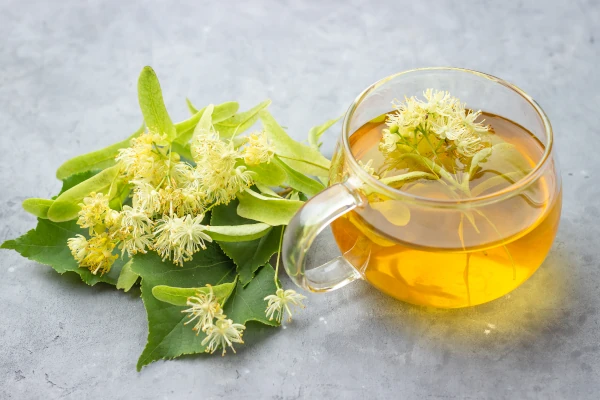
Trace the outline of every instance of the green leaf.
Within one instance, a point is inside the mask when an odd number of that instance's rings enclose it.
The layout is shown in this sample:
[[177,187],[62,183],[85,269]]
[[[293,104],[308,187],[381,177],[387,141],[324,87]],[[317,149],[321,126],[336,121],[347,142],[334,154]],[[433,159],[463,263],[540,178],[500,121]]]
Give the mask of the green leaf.
[[[195,296],[199,292],[206,294],[210,293],[210,289],[206,286],[195,288],[181,288],[162,285],[153,287],[152,292],[153,296],[159,300],[177,306],[186,306],[188,297]],[[236,283],[234,282],[217,285],[212,287],[213,293],[221,305],[225,303],[233,291],[234,290]]]
[[389,186],[392,186],[399,183],[404,183],[408,181],[419,179],[432,179],[434,180],[438,178],[431,173],[419,171],[412,171],[402,174],[393,176],[379,179],[381,182]]
[[273,268],[267,263],[263,268],[261,268],[254,279],[245,288],[242,283],[238,283],[234,293],[224,307],[224,311],[228,318],[237,323],[245,324],[249,321],[257,321],[267,325],[276,326],[280,325],[277,321],[268,319],[265,314],[267,303],[264,299],[267,295],[275,294],[277,288],[274,282],[275,276]]
[[294,200],[289,200],[281,198],[276,198],[264,196],[248,189],[243,192],[238,193],[239,205],[237,209],[238,214],[243,217],[268,224],[274,226],[283,225],[287,225],[294,215],[305,202]]
[[80,207],[79,205],[84,198],[92,192],[98,192],[107,193],[117,177],[120,171],[119,165],[114,166],[106,169],[60,194],[48,210],[48,218],[55,222],[61,222],[71,220],[77,217]]
[[119,276],[116,285],[116,289],[121,289],[127,292],[131,289],[138,279],[139,275],[132,271],[131,266],[133,262],[133,259],[129,259],[129,261],[123,265]]
[[182,307],[163,302],[154,297],[152,291],[155,286],[161,285],[184,288],[195,288],[204,286],[208,284],[215,286],[235,280],[235,268],[232,261],[213,243],[209,243],[207,249],[195,254],[193,260],[185,263],[181,268],[169,262],[163,262],[156,253],[138,254],[133,257],[132,271],[142,276],[142,298],[148,315],[148,342],[137,363],[137,369],[140,370],[143,366],[160,359],[171,359],[186,354],[202,353],[206,348],[201,344],[204,334],[196,335],[191,326],[183,326],[188,318],[182,311]]
[[215,129],[217,130],[222,138],[230,138],[250,128],[258,119],[259,112],[271,104],[271,100],[266,100],[251,109],[241,113],[236,114],[227,119],[214,124]]
[[[273,255],[278,251],[281,238],[282,227],[278,227],[270,230],[265,236],[255,240],[240,242],[218,242],[221,249],[235,262],[240,281],[243,286],[247,284],[253,279],[255,271],[268,262]],[[213,209],[211,217],[211,224],[213,228],[219,225],[230,225],[245,226],[252,225],[254,221],[241,217],[237,213],[238,201],[234,200],[227,205],[221,205]]]
[[247,166],[248,170],[254,172],[253,179],[254,181],[268,186],[278,186],[282,185],[285,180],[287,176],[286,172],[278,165],[273,162],[266,164],[260,164],[251,166]]
[[[180,144],[186,144],[191,138],[195,128],[204,113],[206,107],[200,110],[196,110],[189,100],[186,99],[188,106],[192,112],[192,117],[175,125],[177,132],[177,137],[176,142]],[[223,121],[233,116],[239,108],[239,104],[236,102],[226,102],[215,106],[212,115],[212,122],[215,123]]]
[[284,163],[276,154],[272,162],[282,168],[285,172],[287,176],[285,181],[287,185],[295,189],[308,195],[309,196],[313,196],[325,189],[325,186],[319,182],[300,173],[296,171]]
[[208,235],[215,240],[222,242],[237,242],[250,241],[261,237],[267,234],[271,228],[270,225],[263,223],[253,223],[255,224],[220,226],[208,226],[207,231]]
[[294,140],[288,135],[267,110],[262,110],[259,114],[260,119],[269,138],[273,144],[276,150],[276,154],[288,164],[292,168],[306,175],[325,176],[329,174],[330,161],[326,158],[317,150]]
[[119,150],[130,146],[130,141],[144,132],[145,126],[143,123],[142,126],[133,134],[128,138],[122,141],[96,151],[74,157],[61,165],[57,170],[56,175],[58,179],[63,180],[72,175],[91,170],[102,170],[115,164],[115,158]]
[[78,274],[84,282],[91,286],[99,282],[104,282],[115,285],[121,269],[125,261],[119,258],[108,273],[104,275],[94,275],[86,268],[81,268],[74,259],[67,245],[67,240],[79,234],[85,235],[87,231],[80,228],[75,221],[70,221],[58,223],[45,219],[38,219],[37,227],[18,238],[4,242],[0,248],[15,250],[25,258],[50,266],[59,273],[74,272]]
[[319,150],[322,144],[320,139],[324,132],[341,119],[342,116],[331,120],[326,121],[324,124],[316,126],[310,129],[308,136],[308,141],[310,146],[315,149]]
[[35,216],[40,218],[47,219],[48,210],[54,201],[50,199],[34,198],[30,198],[23,201],[22,206],[24,210]]
[[176,137],[177,133],[165,106],[161,89],[157,75],[151,67],[147,66],[143,68],[138,81],[138,95],[139,103],[147,128],[152,132],[166,135],[169,141],[173,141]]

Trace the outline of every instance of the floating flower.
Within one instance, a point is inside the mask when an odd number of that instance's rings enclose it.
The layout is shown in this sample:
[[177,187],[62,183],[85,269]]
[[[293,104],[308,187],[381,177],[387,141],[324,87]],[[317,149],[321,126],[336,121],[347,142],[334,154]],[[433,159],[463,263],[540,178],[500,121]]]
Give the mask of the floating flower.
[[214,324],[207,327],[206,331],[207,337],[202,341],[201,345],[207,345],[206,352],[214,353],[219,346],[223,349],[222,355],[225,355],[227,346],[231,348],[235,354],[235,350],[232,343],[243,343],[242,334],[245,327],[244,325],[235,323],[231,320],[227,319],[223,316],[219,316]]
[[269,302],[266,309],[266,316],[271,320],[275,319],[277,321],[281,323],[284,311],[287,312],[288,317],[288,321],[291,321],[292,313],[289,304],[304,308],[302,302],[306,297],[290,289],[285,291],[279,287],[274,295],[270,295],[264,298],[264,300]]

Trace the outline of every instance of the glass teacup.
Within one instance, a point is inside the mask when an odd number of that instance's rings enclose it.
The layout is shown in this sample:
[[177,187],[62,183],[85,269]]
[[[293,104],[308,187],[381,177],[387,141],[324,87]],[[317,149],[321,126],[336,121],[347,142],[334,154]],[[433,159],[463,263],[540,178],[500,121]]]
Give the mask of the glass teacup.
[[[289,276],[299,287],[316,292],[324,292],[339,288],[357,279],[363,279],[389,295],[414,304],[448,308],[472,306],[493,300],[515,289],[534,273],[547,256],[557,231],[561,207],[561,182],[554,154],[552,129],[548,119],[538,104],[520,89],[500,79],[479,72],[454,68],[425,68],[400,73],[380,80],[363,91],[351,105],[344,118],[342,132],[332,160],[329,187],[308,201],[293,218],[284,235],[283,248],[283,261]],[[358,162],[361,150],[359,130],[371,121],[390,111],[392,100],[421,95],[427,88],[448,91],[472,108],[508,121],[530,133],[530,139],[539,145],[539,157],[531,162],[531,170],[525,176],[496,191],[489,185],[470,198],[450,199],[430,194],[411,193],[385,185],[366,171]],[[342,255],[318,267],[310,268],[305,267],[307,252],[318,234],[330,224]]]

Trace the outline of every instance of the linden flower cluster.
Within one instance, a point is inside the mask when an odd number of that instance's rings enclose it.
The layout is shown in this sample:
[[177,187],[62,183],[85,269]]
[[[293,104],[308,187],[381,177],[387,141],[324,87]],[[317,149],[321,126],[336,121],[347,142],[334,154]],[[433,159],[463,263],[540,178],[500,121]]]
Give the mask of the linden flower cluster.
[[211,286],[207,285],[209,292],[208,294],[197,292],[195,296],[188,297],[187,304],[191,307],[181,312],[188,313],[190,319],[184,324],[186,325],[196,320],[196,324],[192,329],[198,333],[203,332],[207,335],[200,344],[207,345],[206,352],[213,353],[220,347],[222,348],[222,355],[225,356],[227,346],[235,353],[233,343],[238,343],[243,344],[242,336],[245,326],[241,324],[235,323],[224,314],[220,304],[215,296]]
[[455,153],[460,157],[471,157],[487,145],[483,135],[489,132],[490,127],[475,121],[481,116],[481,111],[473,111],[465,108],[465,104],[447,92],[428,89],[423,94],[425,102],[414,97],[407,98],[401,103],[396,101],[392,103],[396,111],[388,115],[386,122],[388,128],[384,130],[379,148],[386,157],[393,158],[404,152],[414,150],[423,141],[428,143],[431,151],[435,154],[443,153],[450,154]]
[[206,248],[205,242],[211,242],[212,238],[207,234],[208,226],[203,224],[205,211],[217,205],[229,203],[237,194],[253,184],[253,174],[247,167],[271,162],[275,151],[264,132],[251,133],[241,146],[236,147],[232,140],[222,140],[213,128],[196,133],[191,144],[191,152],[195,166],[183,160],[173,151],[165,136],[149,132],[131,140],[131,146],[120,150],[116,158],[122,170],[122,178],[132,186],[131,205],[115,204],[120,211],[110,208],[110,195],[92,192],[80,205],[78,225],[89,230],[90,240],[81,235],[67,241],[73,256],[80,266],[87,268],[94,274],[108,272],[118,255],[113,253],[115,248],[121,249],[121,254],[127,252],[129,256],[154,250],[165,260],[171,260],[176,266],[192,259],[193,254]]

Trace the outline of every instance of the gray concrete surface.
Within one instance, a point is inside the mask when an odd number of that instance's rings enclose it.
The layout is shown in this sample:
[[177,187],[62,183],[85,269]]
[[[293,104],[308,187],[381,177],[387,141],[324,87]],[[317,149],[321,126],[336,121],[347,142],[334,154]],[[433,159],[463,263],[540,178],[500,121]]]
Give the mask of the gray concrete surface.
[[[153,364],[137,374],[134,362],[144,346],[147,332],[144,309],[138,293],[123,294],[101,285],[90,289],[73,276],[62,276],[6,250],[0,253],[0,399],[144,399],[227,398],[286,399],[308,398],[533,399],[597,399],[600,391],[600,226],[600,193],[598,115],[600,104],[600,4],[596,1],[336,1],[142,2],[116,1],[3,1],[0,5],[0,179],[0,240],[16,237],[33,227],[35,219],[20,209],[23,198],[50,196],[60,188],[53,171],[67,158],[120,140],[140,124],[135,85],[140,68],[148,63],[158,70],[174,120],[187,115],[183,100],[187,95],[198,104],[235,100],[248,107],[265,98],[273,99],[272,112],[300,140],[311,126],[343,112],[355,95],[373,81],[392,73],[419,66],[452,65],[486,71],[518,84],[540,102],[553,121],[564,180],[564,212],[557,241],[545,265],[525,284],[507,297],[480,307],[455,311],[428,310],[401,304],[360,282],[330,294],[309,296],[307,309],[285,330],[274,330],[231,357],[191,357]],[[331,152],[337,131],[326,138],[326,149]]]

